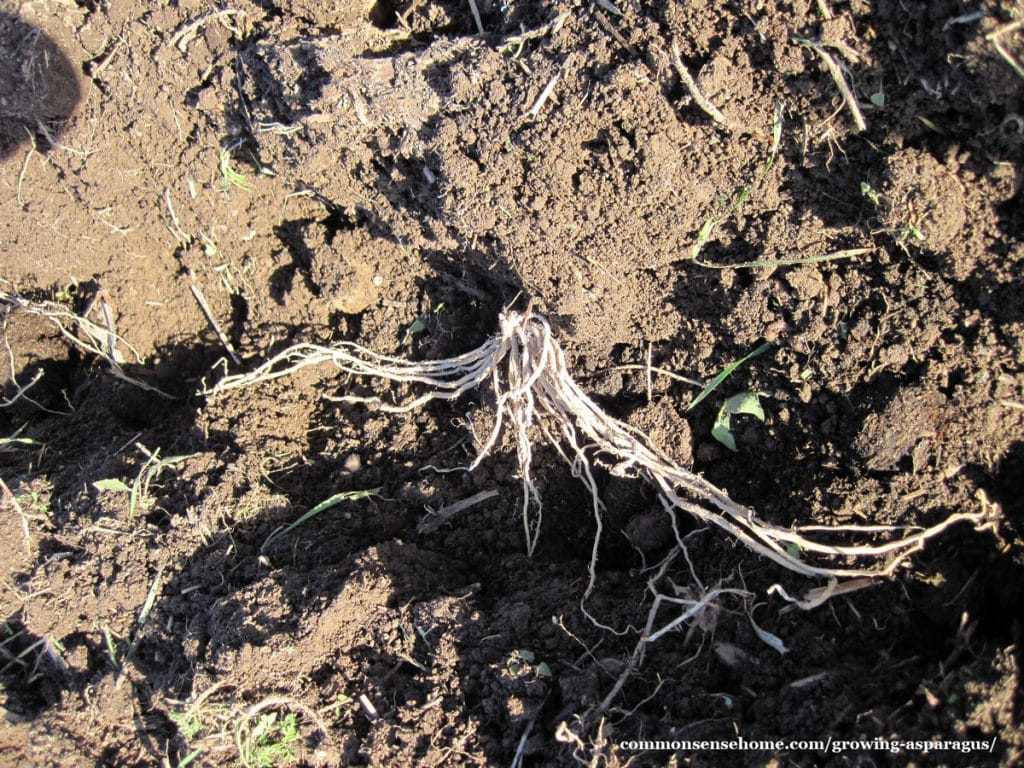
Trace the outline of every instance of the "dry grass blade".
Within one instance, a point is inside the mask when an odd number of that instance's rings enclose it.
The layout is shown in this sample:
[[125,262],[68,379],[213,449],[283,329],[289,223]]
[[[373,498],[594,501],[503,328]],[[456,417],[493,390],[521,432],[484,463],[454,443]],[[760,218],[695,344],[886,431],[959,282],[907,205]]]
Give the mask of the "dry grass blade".
[[[616,476],[641,478],[653,485],[672,520],[680,510],[722,530],[762,556],[791,571],[811,577],[830,579],[889,576],[901,562],[929,539],[961,520],[981,526],[986,519],[983,513],[958,513],[937,524],[890,540],[872,541],[883,532],[876,526],[790,528],[766,522],[700,476],[674,462],[643,434],[606,414],[574,381],[548,321],[535,311],[502,313],[499,332],[479,347],[458,357],[426,362],[412,362],[382,355],[347,342],[331,348],[302,343],[281,353],[252,372],[226,377],[207,392],[215,395],[282,377],[310,365],[331,363],[345,373],[396,383],[426,385],[426,393],[395,404],[385,404],[377,397],[330,398],[349,403],[369,403],[389,412],[407,412],[433,400],[453,400],[490,379],[497,405],[493,428],[468,468],[473,469],[494,450],[504,426],[509,425],[515,441],[523,491],[522,515],[528,553],[533,553],[539,535],[543,503],[531,475],[533,444],[539,433],[553,446],[589,490],[597,529],[591,563],[592,586],[604,510],[593,469],[599,465]],[[830,543],[830,538],[861,538],[855,543]],[[817,556],[823,563],[807,562],[806,555]]]

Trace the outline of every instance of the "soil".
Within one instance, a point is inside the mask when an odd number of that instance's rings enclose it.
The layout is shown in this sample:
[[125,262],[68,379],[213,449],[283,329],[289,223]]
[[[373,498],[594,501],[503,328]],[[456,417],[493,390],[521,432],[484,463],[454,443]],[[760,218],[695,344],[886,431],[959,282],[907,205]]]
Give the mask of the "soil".
[[[1024,358],[1024,31],[1019,3],[764,0],[587,3],[477,0],[482,36],[468,4],[451,0],[239,0],[223,10],[201,1],[4,0],[0,14],[0,291],[29,303],[51,302],[118,333],[122,373],[69,341],[47,318],[4,302],[0,424],[0,704],[0,766],[349,765],[1017,765],[1024,755]],[[594,592],[581,610],[594,531],[589,495],[553,451],[538,448],[534,470],[547,505],[537,551],[525,556],[517,470],[510,443],[471,474],[424,471],[465,463],[494,403],[472,395],[398,416],[323,398],[366,385],[315,368],[225,397],[203,397],[204,386],[298,342],[353,341],[382,353],[428,360],[467,352],[495,331],[500,310],[529,303],[550,317],[574,375],[601,405],[776,525],[933,525],[952,513],[986,510],[994,524],[982,531],[962,523],[932,540],[891,578],[808,611],[789,610],[770,585],[801,595],[812,586],[711,530],[687,533],[694,574],[678,559],[658,585],[692,597],[697,583],[746,588],[758,596],[751,616],[789,650],[764,642],[739,603],[727,603],[658,640],[600,718],[596,711],[625,667],[652,605],[646,583],[675,541],[655,494],[640,481],[599,476],[608,509]],[[626,751],[620,741],[731,738],[761,739],[996,739],[991,751]],[[758,392],[767,417],[734,416],[735,453],[710,435],[721,403],[739,392]],[[645,366],[706,381],[765,341],[773,343],[690,411],[696,388]],[[373,489],[375,494],[339,503],[263,548],[269,535],[336,493]],[[840,66],[867,125],[861,132],[818,51],[815,42]],[[497,492],[442,525],[419,526],[427,512],[489,490]],[[673,43],[698,89],[725,117],[713,121],[673,67]],[[219,336],[195,300],[204,295]]]

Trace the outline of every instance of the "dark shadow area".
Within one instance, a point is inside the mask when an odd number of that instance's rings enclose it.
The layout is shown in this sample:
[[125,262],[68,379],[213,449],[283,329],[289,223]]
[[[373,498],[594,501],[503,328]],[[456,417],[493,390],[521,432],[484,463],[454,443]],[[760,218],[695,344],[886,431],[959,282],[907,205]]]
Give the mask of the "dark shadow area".
[[50,139],[56,139],[80,100],[79,78],[73,65],[53,40],[39,30],[10,13],[0,11],[0,161],[29,141],[41,151],[49,150]]

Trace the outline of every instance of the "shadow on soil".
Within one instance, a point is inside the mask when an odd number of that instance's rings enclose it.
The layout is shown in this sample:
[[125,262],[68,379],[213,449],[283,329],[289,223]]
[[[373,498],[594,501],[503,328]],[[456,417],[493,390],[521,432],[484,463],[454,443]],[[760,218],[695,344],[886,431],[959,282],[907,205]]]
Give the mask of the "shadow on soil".
[[73,112],[80,99],[79,78],[71,62],[54,41],[38,29],[9,13],[0,11],[0,160],[16,151],[19,146],[29,141],[42,152],[48,150],[51,142],[59,136],[63,123]]

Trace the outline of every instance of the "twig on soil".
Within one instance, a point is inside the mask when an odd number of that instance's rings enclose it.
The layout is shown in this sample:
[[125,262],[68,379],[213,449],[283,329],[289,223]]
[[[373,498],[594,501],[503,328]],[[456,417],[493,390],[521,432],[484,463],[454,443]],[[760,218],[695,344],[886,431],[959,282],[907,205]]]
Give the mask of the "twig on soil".
[[358,701],[363,708],[368,720],[372,722],[379,718],[379,714],[376,708],[365,694],[360,694],[358,697]]
[[119,354],[116,349],[116,341],[117,337],[113,317],[109,305],[103,297],[100,297],[99,301],[102,316],[107,330],[106,340],[106,350],[110,358],[121,362],[118,358]]
[[26,132],[29,136],[30,144],[24,163],[18,178],[17,189],[17,199],[20,206],[25,207],[25,203],[22,192],[24,180],[29,166],[30,160],[37,150],[35,138],[33,134],[26,128]]
[[172,202],[169,188],[165,188],[164,199],[169,214],[171,219],[171,225],[167,227],[171,233],[182,246],[188,246],[191,242],[193,238],[184,231],[181,226]]
[[594,11],[594,17],[600,26],[621,46],[631,55],[635,57],[639,56],[637,49],[628,42],[605,15],[600,11]]
[[224,10],[207,13],[197,19],[182,26],[169,40],[168,44],[176,47],[183,53],[187,53],[187,47],[194,40],[198,33],[205,24],[212,20],[220,21],[228,30],[238,35],[240,31],[228,24],[223,20],[235,15],[246,16],[245,11],[233,9],[224,9]]
[[[94,355],[107,363],[110,373],[119,379],[137,387],[169,399],[174,398],[159,389],[127,375],[121,365],[122,354],[116,349],[116,345],[122,345],[131,352],[137,362],[141,363],[142,359],[138,352],[124,338],[117,335],[108,328],[102,327],[54,302],[34,302],[26,299],[15,293],[10,294],[0,290],[0,309],[7,305],[6,311],[17,309],[43,317],[56,327],[65,339],[80,350],[88,354]],[[106,349],[111,345],[115,350],[113,355]],[[24,387],[19,391],[23,392],[28,387]]]
[[821,57],[841,94],[853,118],[858,133],[867,130],[867,125],[856,99],[839,66],[830,54],[818,42],[795,36],[791,38],[796,42],[815,51]]
[[20,517],[27,552],[31,555],[32,549],[32,544],[27,515],[26,515],[17,498],[11,491],[4,480],[0,477],[0,490],[5,501],[9,502],[13,509]]
[[649,342],[647,346],[645,380],[647,401],[649,405],[652,400],[652,391],[653,387],[652,374],[652,344]]
[[694,79],[683,62],[677,41],[673,39],[671,49],[671,55],[673,64],[681,81],[695,102],[713,121],[721,126],[729,128],[729,124],[722,112],[701,93]]
[[428,514],[420,522],[416,531],[421,534],[427,534],[435,531],[445,524],[451,521],[458,513],[475,505],[499,495],[498,490],[490,489],[476,494],[460,501],[444,506],[435,511],[428,509]]
[[525,31],[518,35],[513,35],[506,37],[499,50],[510,49],[521,47],[527,41],[543,38],[548,35],[556,34],[562,27],[569,16],[568,12],[564,11],[555,16],[550,22],[532,30]]
[[241,365],[241,360],[237,355],[230,341],[224,333],[212,312],[200,288],[194,282],[190,284],[190,289],[208,323],[233,361],[235,365]]
[[1024,69],[1018,60],[1007,51],[1003,45],[1001,38],[1005,35],[1017,30],[1024,26],[1024,18],[1003,26],[986,36],[986,40],[992,43],[1000,55],[1014,70],[1020,77],[1024,78]]
[[818,263],[833,261],[864,255],[872,252],[874,248],[851,248],[814,256],[757,260],[734,264],[723,264],[705,261],[696,257],[692,258],[693,263],[707,268],[719,270],[734,269],[767,268]]
[[556,73],[549,81],[527,113],[530,118],[536,118],[546,102],[550,97],[560,77],[560,73]]
[[525,754],[526,745],[544,704],[543,700],[536,708],[535,712],[528,722],[519,740],[516,752],[510,765],[510,768],[521,768]]
[[96,82],[102,72],[106,70],[114,61],[121,48],[127,44],[127,39],[122,35],[116,43],[101,60],[94,60],[94,64],[88,72],[90,79]]
[[468,3],[477,28],[480,35],[484,37],[485,32],[480,14],[477,6],[475,0],[468,0]]

